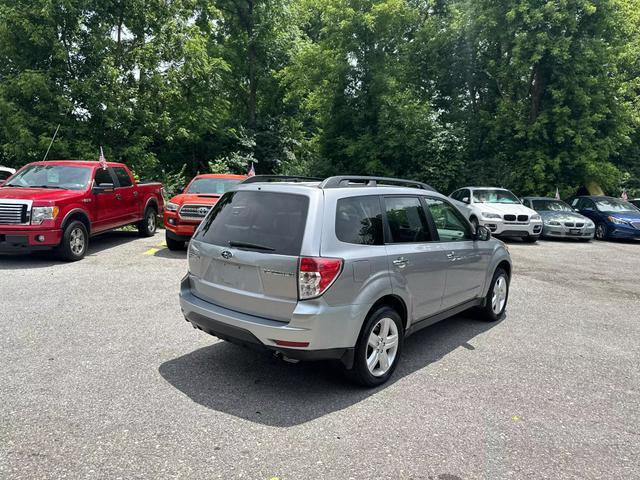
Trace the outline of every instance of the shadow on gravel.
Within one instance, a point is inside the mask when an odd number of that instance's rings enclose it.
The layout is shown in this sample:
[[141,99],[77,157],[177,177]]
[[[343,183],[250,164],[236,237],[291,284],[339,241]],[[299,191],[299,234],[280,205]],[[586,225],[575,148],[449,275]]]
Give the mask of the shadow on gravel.
[[458,347],[474,350],[468,341],[499,323],[489,323],[459,316],[441,322],[416,333],[407,339],[401,361],[393,377],[386,385],[373,389],[365,389],[349,383],[343,376],[339,367],[327,362],[289,364],[274,358],[271,354],[257,352],[225,342],[220,342],[166,362],[159,367],[159,372],[165,380],[196,402],[208,408],[268,426],[286,427],[298,425],[351,406],[374,394],[378,391],[440,359]]
[[154,257],[162,258],[175,259],[187,259],[187,249],[179,250],[171,250],[165,247],[160,250],[154,254]]
[[[28,254],[0,254],[0,270],[27,269],[53,267],[68,264],[57,259],[53,251],[36,251]],[[90,239],[88,251],[86,255],[88,257],[98,254],[102,251],[121,246],[125,244],[140,238],[136,231],[111,231],[95,236]]]

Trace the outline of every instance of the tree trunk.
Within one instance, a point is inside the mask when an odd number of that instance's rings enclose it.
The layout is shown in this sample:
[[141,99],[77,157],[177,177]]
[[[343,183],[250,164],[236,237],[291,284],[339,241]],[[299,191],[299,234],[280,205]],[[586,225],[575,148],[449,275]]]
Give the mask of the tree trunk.
[[254,0],[247,1],[248,9],[246,28],[248,39],[247,52],[248,74],[249,87],[247,107],[248,107],[248,125],[251,130],[255,130],[256,124],[256,108],[257,86],[257,53],[256,42],[254,36]]

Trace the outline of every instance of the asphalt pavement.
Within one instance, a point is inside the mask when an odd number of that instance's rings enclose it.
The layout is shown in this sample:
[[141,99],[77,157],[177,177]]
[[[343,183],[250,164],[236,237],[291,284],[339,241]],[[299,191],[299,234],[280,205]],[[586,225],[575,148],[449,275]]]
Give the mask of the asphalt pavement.
[[46,255],[0,257],[0,479],[167,479],[412,479],[416,480],[503,479],[640,479],[640,284],[640,243],[600,242],[540,242],[534,245],[509,243],[515,268],[506,320],[489,325],[464,315],[437,324],[409,338],[401,362],[391,383],[370,391],[349,384],[331,364],[291,364],[220,341],[192,328],[182,317],[177,299],[178,284],[186,269],[186,253],[166,250],[161,234],[142,240],[132,232],[114,232],[94,239],[88,255],[81,263],[61,263]]

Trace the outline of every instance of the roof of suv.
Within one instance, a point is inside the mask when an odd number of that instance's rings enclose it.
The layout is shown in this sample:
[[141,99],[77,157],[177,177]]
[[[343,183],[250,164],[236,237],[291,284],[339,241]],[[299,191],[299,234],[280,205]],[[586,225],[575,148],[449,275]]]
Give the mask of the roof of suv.
[[292,176],[276,176],[263,175],[250,177],[241,184],[243,185],[257,183],[273,183],[312,187],[323,189],[342,188],[362,188],[389,187],[418,189],[428,191],[437,192],[434,188],[424,183],[418,181],[401,179],[386,177],[360,176],[335,176],[322,179],[312,177]]

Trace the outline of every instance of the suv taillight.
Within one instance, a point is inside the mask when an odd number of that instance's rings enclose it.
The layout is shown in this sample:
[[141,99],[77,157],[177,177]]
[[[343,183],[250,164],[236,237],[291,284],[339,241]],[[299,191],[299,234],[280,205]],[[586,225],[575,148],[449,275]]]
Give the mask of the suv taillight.
[[337,278],[342,270],[343,260],[334,258],[308,257],[301,257],[299,262],[298,283],[299,300],[311,299],[322,295],[332,284]]

